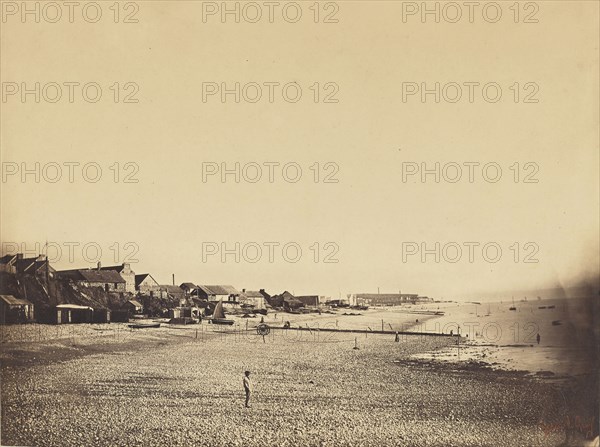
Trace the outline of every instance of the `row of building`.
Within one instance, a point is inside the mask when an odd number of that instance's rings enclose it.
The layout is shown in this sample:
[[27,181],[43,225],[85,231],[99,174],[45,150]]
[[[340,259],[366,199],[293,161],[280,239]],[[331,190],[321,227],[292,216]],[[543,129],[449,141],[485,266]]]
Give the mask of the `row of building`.
[[365,306],[396,306],[410,304],[433,302],[433,298],[416,294],[388,293],[378,294],[368,293],[360,293],[356,294],[348,294],[348,302],[350,305]]
[[[98,288],[109,294],[118,294],[123,298],[121,309],[130,314],[140,314],[145,311],[142,298],[166,300],[181,307],[205,307],[206,303],[222,301],[228,306],[261,309],[272,308],[292,311],[308,307],[316,308],[323,305],[340,306],[392,306],[413,303],[433,301],[433,299],[415,294],[371,294],[367,293],[349,294],[346,300],[331,300],[319,295],[308,295],[296,296],[288,291],[272,296],[263,289],[257,290],[239,290],[230,285],[202,285],[189,282],[184,282],[178,286],[174,284],[160,284],[150,273],[136,274],[129,263],[111,266],[102,266],[99,261],[95,268],[55,270],[44,255],[26,259],[22,254],[0,256],[0,272],[23,275],[32,275],[48,284],[48,279],[65,280],[77,287]],[[26,297],[15,297],[11,295],[0,295],[0,323],[10,322],[17,315],[18,319],[32,320],[34,316],[33,305]],[[86,315],[92,307],[66,303],[56,306],[56,321],[72,322],[72,315]],[[93,321],[91,317],[86,316],[74,319]],[[94,319],[103,312],[96,312]]]

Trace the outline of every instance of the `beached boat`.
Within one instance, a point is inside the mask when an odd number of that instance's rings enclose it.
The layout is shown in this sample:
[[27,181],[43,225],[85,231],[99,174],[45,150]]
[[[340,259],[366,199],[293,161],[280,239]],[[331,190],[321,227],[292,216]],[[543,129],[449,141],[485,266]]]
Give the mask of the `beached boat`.
[[127,326],[133,329],[156,328],[160,328],[161,324],[162,323],[152,323],[146,324],[140,323],[138,324],[130,324]]
[[554,320],[553,322],[552,320],[552,325],[557,326],[562,324],[563,323],[559,320]]
[[211,320],[213,324],[226,325],[233,325],[234,321],[225,318],[225,315],[222,301],[219,301],[219,302],[216,306]]

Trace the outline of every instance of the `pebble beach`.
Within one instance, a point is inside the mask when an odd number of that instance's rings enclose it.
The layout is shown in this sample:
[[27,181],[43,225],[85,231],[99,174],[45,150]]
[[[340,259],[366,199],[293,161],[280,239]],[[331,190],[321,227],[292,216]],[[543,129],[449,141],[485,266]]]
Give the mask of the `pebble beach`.
[[[231,329],[206,324],[133,330],[122,324],[98,325],[5,327],[2,334],[2,445],[37,446],[262,446],[266,445],[291,446],[555,446],[564,445],[573,430],[568,418],[578,410],[565,405],[564,392],[557,383],[524,372],[496,370],[476,362],[450,363],[418,358],[419,354],[446,350],[456,342],[452,337],[404,336],[396,343],[393,336],[385,335],[274,330],[263,338],[242,320]],[[329,318],[345,324],[373,324],[382,316],[368,310],[363,316],[322,316],[322,325]],[[244,408],[243,370],[251,370],[255,389],[249,409]],[[291,327],[316,317],[302,315]],[[585,432],[585,425],[574,431]],[[415,316],[403,316],[407,322]]]

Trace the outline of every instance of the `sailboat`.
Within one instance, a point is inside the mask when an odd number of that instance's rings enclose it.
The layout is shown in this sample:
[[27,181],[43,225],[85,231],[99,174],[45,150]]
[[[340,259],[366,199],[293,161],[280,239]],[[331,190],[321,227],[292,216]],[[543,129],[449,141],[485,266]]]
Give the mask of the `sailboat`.
[[222,301],[219,301],[216,306],[213,312],[212,321],[213,324],[228,325],[233,325],[234,321],[233,320],[229,320],[225,318],[225,315]]
[[514,295],[512,298],[513,306],[508,309],[511,311],[516,311],[516,308],[514,304]]

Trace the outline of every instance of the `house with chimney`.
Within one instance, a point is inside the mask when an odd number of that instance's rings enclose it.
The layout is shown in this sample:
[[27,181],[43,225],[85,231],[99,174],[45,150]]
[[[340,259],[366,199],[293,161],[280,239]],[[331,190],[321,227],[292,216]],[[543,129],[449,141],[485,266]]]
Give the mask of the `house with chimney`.
[[241,293],[231,285],[198,285],[191,293],[192,296],[201,300],[210,301],[221,301],[233,303],[237,303]]
[[55,274],[58,278],[72,281],[76,284],[86,287],[99,287],[108,292],[116,292],[121,293],[126,292],[126,281],[119,273],[113,270],[103,270],[99,267],[95,269],[77,269],[57,271]]
[[264,288],[259,291],[254,291],[243,289],[239,297],[239,303],[243,306],[250,306],[256,309],[265,309],[267,304],[264,293],[265,293]]
[[125,292],[135,294],[136,290],[135,272],[131,268],[129,263],[124,263],[120,265],[104,267],[101,266],[100,262],[98,262],[98,269],[104,271],[113,271],[118,273],[125,281]]

